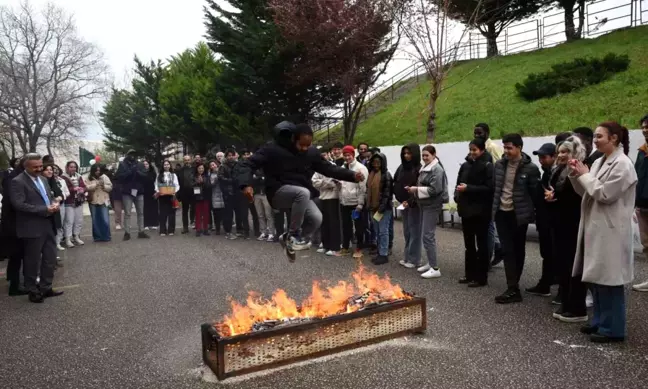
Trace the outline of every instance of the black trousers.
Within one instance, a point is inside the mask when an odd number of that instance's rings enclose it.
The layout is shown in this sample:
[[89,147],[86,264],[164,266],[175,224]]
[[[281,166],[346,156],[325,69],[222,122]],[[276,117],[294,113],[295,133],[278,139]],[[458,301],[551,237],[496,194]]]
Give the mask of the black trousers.
[[543,220],[540,218],[536,223],[539,239],[540,253],[543,260],[542,265],[542,275],[538,284],[543,287],[549,287],[555,283],[556,279],[556,266],[554,246],[554,233],[548,220]]
[[467,280],[483,283],[487,282],[489,262],[488,243],[488,230],[490,222],[490,218],[478,217],[462,218],[462,226],[465,248],[465,276]]
[[160,234],[168,234],[175,233],[176,221],[176,211],[173,207],[173,196],[167,196],[161,196],[158,198],[159,212],[159,222]]
[[[51,289],[57,260],[56,257],[57,251],[54,230],[45,234],[37,238],[22,238],[24,246],[24,257],[23,270],[25,289],[31,293],[46,292]],[[37,279],[40,275],[40,280],[37,284]]]
[[[255,236],[259,236],[260,234],[260,227],[258,214],[255,206],[253,202],[251,203],[244,198],[243,200],[247,203],[249,211],[252,214],[254,232]],[[247,214],[246,217],[247,219]],[[249,224],[249,219],[248,222]]]
[[334,251],[336,252],[340,250],[341,242],[340,206],[338,199],[333,199],[329,200],[321,200],[322,221],[321,230],[321,243],[323,244],[323,248],[328,251]]
[[[221,225],[225,224],[224,218],[225,212],[225,208],[212,208],[211,211],[211,219],[213,222],[213,227],[217,234],[220,234],[221,229]],[[231,233],[231,218],[230,220],[230,224],[229,228]]]
[[587,292],[587,286],[581,281],[583,276],[572,277],[572,272],[575,259],[579,225],[575,223],[560,223],[555,230],[556,236],[556,258],[558,266],[559,282],[560,287],[559,292],[562,303],[562,310],[580,316],[586,316],[586,305],[585,301]]
[[22,240],[15,237],[5,239],[6,248],[5,248],[9,259],[6,271],[7,271],[6,278],[11,284],[10,288],[18,288],[20,281],[20,271],[23,264],[24,252],[24,244]]
[[524,268],[526,249],[526,237],[528,228],[528,224],[517,224],[516,215],[514,211],[507,212],[501,211],[497,211],[495,219],[503,253],[506,277],[509,289],[515,289],[519,290],[519,282]]
[[185,195],[182,201],[182,215],[183,231],[188,231],[189,225],[189,220],[191,216],[192,224],[195,220],[195,210],[193,196],[189,195]]
[[222,213],[222,220],[223,226],[225,233],[230,234],[232,231],[232,227],[234,219],[234,215],[235,201],[233,196],[224,194],[223,198],[224,202],[224,207]]
[[350,248],[353,236],[354,226],[355,228],[356,247],[360,248],[364,247],[365,227],[365,218],[361,216],[359,219],[355,220],[351,217],[356,207],[354,206],[341,206],[342,230],[342,248],[346,249]]
[[[245,237],[250,237],[249,215],[248,217],[249,207],[250,204],[242,193],[235,193],[233,197],[235,205],[234,208],[236,224],[237,233],[241,234]],[[257,221],[258,224],[258,218]]]

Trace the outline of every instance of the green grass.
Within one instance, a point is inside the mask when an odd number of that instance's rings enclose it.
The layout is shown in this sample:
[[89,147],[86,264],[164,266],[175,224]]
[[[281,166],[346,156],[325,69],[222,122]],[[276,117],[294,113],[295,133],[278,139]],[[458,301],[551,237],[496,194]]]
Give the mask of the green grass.
[[[631,128],[637,128],[639,120],[648,110],[648,25],[614,32],[593,40],[585,40],[533,52],[502,57],[465,62],[454,68],[446,81],[446,85],[451,85],[463,78],[458,84],[443,93],[438,102],[436,143],[468,140],[472,138],[472,129],[477,122],[489,122],[492,138],[499,138],[503,133],[518,132],[525,136],[545,135],[554,134],[584,125],[592,127],[603,120],[616,120]],[[515,83],[523,81],[529,73],[548,71],[551,65],[572,60],[579,57],[602,57],[610,52],[629,55],[631,61],[629,69],[598,85],[590,86],[569,94],[531,102],[524,101],[516,94]],[[353,143],[363,141],[373,145],[398,145],[413,141],[425,142],[425,134],[427,95],[429,84],[421,83],[392,104],[385,105],[381,110],[360,124]]]

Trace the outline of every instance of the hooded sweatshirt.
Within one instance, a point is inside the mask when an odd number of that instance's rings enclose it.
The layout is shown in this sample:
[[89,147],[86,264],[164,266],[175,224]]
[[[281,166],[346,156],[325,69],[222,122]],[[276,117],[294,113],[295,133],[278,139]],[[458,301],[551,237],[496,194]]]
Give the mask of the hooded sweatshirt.
[[[393,179],[387,168],[387,160],[384,154],[380,153],[376,153],[371,158],[369,164],[371,168],[367,182],[367,205],[372,212],[377,212],[382,213],[392,208],[393,186]],[[373,165],[373,161],[376,159],[380,159],[381,163],[381,168],[379,172],[374,170]]]
[[[415,207],[416,203],[415,197],[405,190],[405,187],[412,187],[417,185],[419,173],[421,166],[420,146],[414,142],[405,146],[401,150],[401,164],[396,171],[394,178],[394,194],[398,202],[402,203],[407,201],[410,208]],[[404,154],[405,150],[409,150],[413,156],[409,162],[404,159]]]

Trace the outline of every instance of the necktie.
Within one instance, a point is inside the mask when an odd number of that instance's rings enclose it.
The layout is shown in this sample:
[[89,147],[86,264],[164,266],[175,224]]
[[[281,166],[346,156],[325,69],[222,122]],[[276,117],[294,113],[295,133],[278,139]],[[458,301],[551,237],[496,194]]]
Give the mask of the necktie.
[[48,205],[49,207],[50,203],[49,198],[47,194],[43,184],[40,179],[40,178],[37,177],[36,180],[37,185],[39,189],[41,195],[47,207]]

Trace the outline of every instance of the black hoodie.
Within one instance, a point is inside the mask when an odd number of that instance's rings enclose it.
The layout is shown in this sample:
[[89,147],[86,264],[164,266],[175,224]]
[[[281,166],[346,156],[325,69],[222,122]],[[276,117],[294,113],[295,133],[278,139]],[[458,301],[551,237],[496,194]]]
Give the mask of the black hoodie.
[[257,151],[247,160],[241,163],[238,178],[238,187],[242,188],[253,185],[253,172],[263,168],[265,176],[265,184],[268,200],[272,205],[272,199],[277,190],[285,185],[289,185],[303,187],[309,190],[312,198],[318,197],[319,193],[313,186],[311,178],[314,172],[342,181],[355,182],[355,171],[338,167],[322,158],[319,150],[312,146],[305,152],[298,151],[295,146],[295,137],[297,133],[297,128],[294,124],[287,122],[281,122],[275,129],[275,140],[269,143]]
[[[392,177],[387,168],[387,159],[385,155],[381,153],[375,153],[369,161],[368,168],[370,177],[374,170],[373,165],[373,160],[377,158],[381,160],[381,172],[380,193],[380,197],[378,209],[371,209],[371,211],[383,213],[387,210],[392,208],[393,182]],[[370,179],[367,180],[369,186]],[[366,190],[369,191],[370,187]]]
[[[397,201],[402,202],[407,201],[410,208],[416,207],[415,197],[405,190],[405,187],[413,186],[417,185],[419,173],[421,166],[420,146],[415,143],[404,145],[400,152],[401,164],[395,172],[393,190]],[[406,149],[410,151],[412,155],[411,161],[406,161],[404,158],[404,152]]]
[[458,174],[457,185],[462,183],[467,185],[464,192],[455,191],[454,197],[457,204],[459,216],[463,218],[469,218],[480,217],[487,220],[491,219],[491,209],[493,200],[494,184],[493,176],[494,166],[491,162],[492,158],[486,151],[481,157],[474,160],[468,156],[465,161],[461,166]]

